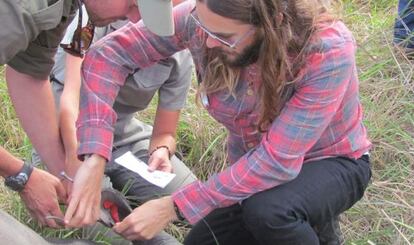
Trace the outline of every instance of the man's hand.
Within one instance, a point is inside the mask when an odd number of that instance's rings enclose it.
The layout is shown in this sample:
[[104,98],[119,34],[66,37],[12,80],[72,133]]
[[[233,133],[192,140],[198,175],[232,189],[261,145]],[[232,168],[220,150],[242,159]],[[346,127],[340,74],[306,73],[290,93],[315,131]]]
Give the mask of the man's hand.
[[98,220],[100,213],[101,186],[106,160],[98,155],[94,154],[82,163],[75,176],[73,186],[72,192],[69,198],[69,202],[65,217],[65,224],[69,227],[80,227],[94,223]]
[[173,168],[171,162],[169,158],[169,153],[168,149],[164,148],[160,148],[156,150],[151,154],[151,155],[148,162],[149,167],[148,170],[151,171],[158,170],[166,172],[172,172]]
[[[73,178],[76,174],[82,163],[77,157],[77,155],[73,155],[75,156],[66,156],[65,163],[65,171],[66,175]],[[66,179],[62,179],[62,181],[68,195],[69,196],[71,195],[73,187],[73,183],[70,181]]]
[[177,219],[174,209],[173,201],[171,197],[167,196],[162,198],[149,201],[134,210],[130,215],[125,218],[122,222],[118,223],[113,227],[114,231],[118,233],[128,240],[147,240],[151,239],[162,230],[165,228],[170,221]]
[[53,219],[47,219],[46,216],[54,216],[58,217],[63,218],[63,215],[59,207],[59,201],[63,202],[67,199],[65,189],[62,184],[58,178],[40,169],[34,168],[32,173],[29,179],[24,188],[20,193],[20,195],[31,215],[33,217],[38,220],[41,224],[46,225],[50,227],[58,228],[59,227]]

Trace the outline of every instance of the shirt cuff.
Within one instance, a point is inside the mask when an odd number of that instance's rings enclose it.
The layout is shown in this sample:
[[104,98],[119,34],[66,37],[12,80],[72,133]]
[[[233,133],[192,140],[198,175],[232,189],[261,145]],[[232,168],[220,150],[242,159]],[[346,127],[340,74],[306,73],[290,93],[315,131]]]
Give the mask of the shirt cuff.
[[204,190],[205,188],[202,182],[196,181],[192,183],[177,191],[172,194],[172,198],[180,210],[180,211],[187,220],[189,222],[192,224],[196,223],[206,216],[217,207],[211,199],[208,199],[208,195],[206,195]]
[[80,141],[78,151],[78,157],[86,154],[97,154],[105,158],[109,162],[111,159],[113,140],[113,130],[108,129],[104,128],[90,127],[87,126],[83,127],[79,127],[77,132],[79,141]]

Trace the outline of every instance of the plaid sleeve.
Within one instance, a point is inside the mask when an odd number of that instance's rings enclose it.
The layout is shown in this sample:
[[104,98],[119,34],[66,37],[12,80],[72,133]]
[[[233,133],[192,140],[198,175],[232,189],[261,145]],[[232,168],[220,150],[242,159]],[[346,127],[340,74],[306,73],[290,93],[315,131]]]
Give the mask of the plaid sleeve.
[[185,18],[179,17],[189,11],[190,6],[183,6],[174,12],[176,23],[176,35],[169,37],[160,37],[148,31],[141,21],[136,24],[131,23],[108,35],[96,42],[86,56],[82,66],[82,85],[80,93],[80,112],[77,123],[77,135],[79,142],[78,155],[96,153],[110,160],[113,140],[113,127],[116,121],[116,114],[112,108],[115,99],[119,91],[120,86],[124,84],[127,76],[132,73],[138,68],[144,68],[181,50],[185,49],[183,38],[186,27],[186,23]]
[[234,164],[225,170],[211,177],[204,183],[197,181],[173,193],[173,199],[189,222],[195,223],[214,209],[229,206],[245,199],[254,194],[271,188],[294,179],[300,171],[303,163],[305,154],[318,140],[338,110],[345,92],[348,88],[351,75],[355,69],[354,44],[352,40],[342,40],[340,44],[322,52],[310,55],[306,66],[303,70],[303,75],[293,96],[286,104],[279,117],[274,120],[269,131],[263,137],[260,144],[242,157]]

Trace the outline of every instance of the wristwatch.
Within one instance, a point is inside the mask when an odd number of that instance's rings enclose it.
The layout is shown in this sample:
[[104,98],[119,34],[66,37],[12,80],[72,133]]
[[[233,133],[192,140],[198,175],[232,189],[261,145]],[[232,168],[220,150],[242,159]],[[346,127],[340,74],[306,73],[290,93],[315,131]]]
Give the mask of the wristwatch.
[[33,170],[33,166],[24,162],[23,166],[19,173],[16,175],[5,178],[5,185],[12,190],[15,191],[19,192],[23,190],[25,186],[28,181],[31,174]]

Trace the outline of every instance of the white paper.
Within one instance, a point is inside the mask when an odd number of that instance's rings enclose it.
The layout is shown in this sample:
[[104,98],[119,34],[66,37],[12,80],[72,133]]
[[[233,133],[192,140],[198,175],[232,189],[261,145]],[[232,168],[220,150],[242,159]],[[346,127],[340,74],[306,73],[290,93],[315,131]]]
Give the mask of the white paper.
[[116,163],[125,167],[132,171],[137,173],[149,182],[162,188],[164,188],[177,174],[169,173],[157,170],[150,172],[148,170],[148,165],[133,155],[131,151],[129,151],[114,160]]

